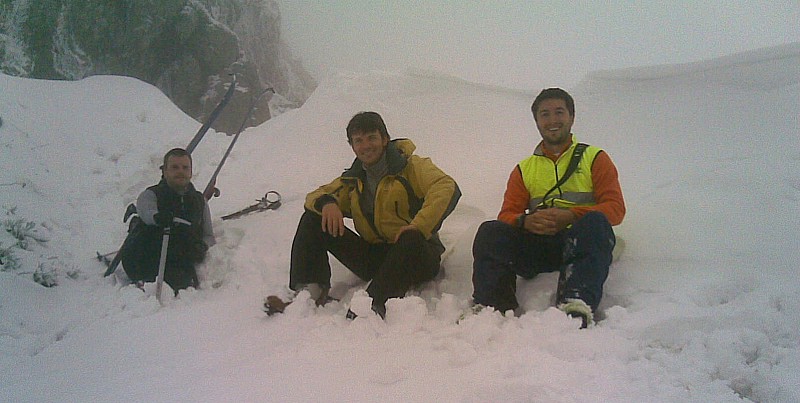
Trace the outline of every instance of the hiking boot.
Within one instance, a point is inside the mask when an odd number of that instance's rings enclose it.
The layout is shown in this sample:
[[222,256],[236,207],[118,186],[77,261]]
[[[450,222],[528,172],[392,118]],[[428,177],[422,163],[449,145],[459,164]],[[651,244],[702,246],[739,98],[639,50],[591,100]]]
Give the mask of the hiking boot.
[[[277,313],[283,313],[286,307],[292,303],[294,299],[294,295],[287,302],[275,295],[271,295],[265,299],[263,309],[268,316],[271,316]],[[339,301],[338,299],[331,297],[328,293],[329,289],[325,288],[321,288],[319,293],[314,299],[316,307],[323,306],[330,302]]]
[[329,288],[321,288],[320,293],[313,299],[317,307],[323,306],[330,302],[339,301],[338,299],[334,298],[329,295]]
[[456,322],[456,324],[458,324],[462,321],[466,319],[467,317],[476,315],[482,311],[483,309],[487,308],[487,306],[480,304],[473,304],[460,315]]
[[572,318],[580,318],[582,321],[581,330],[593,325],[593,313],[590,307],[581,299],[567,298],[566,300],[558,305],[558,309],[562,311]]
[[364,290],[360,290],[355,292],[351,299],[349,308],[346,317],[351,320],[363,315],[368,315],[372,311],[383,319],[385,319],[386,311],[385,303],[376,301]]
[[[373,304],[370,309],[382,319],[385,320],[386,313],[386,309],[385,305],[377,304]],[[348,309],[346,313],[346,319],[353,320],[359,316],[351,310],[353,309]]]
[[309,292],[310,298],[315,301],[316,306],[323,306],[329,302],[339,300],[329,296],[330,287],[323,287],[316,283],[310,283],[308,284],[299,284],[297,287],[298,291],[294,293],[292,299],[301,291],[305,290]]

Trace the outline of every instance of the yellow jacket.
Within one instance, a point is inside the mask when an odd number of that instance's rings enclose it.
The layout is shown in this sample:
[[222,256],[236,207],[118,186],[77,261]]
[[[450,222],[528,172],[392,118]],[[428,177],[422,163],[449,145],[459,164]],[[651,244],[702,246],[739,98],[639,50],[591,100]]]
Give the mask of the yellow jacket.
[[432,163],[430,159],[412,155],[416,147],[410,139],[398,139],[389,142],[386,151],[388,171],[378,184],[374,204],[374,216],[368,216],[361,209],[366,172],[357,158],[351,167],[340,176],[328,184],[322,186],[306,196],[305,208],[320,214],[322,207],[329,202],[336,202],[346,218],[352,218],[356,230],[362,238],[371,243],[393,243],[400,228],[410,224],[416,226],[426,238],[441,245],[437,233],[443,221],[454,209],[461,195],[459,188],[455,181]]

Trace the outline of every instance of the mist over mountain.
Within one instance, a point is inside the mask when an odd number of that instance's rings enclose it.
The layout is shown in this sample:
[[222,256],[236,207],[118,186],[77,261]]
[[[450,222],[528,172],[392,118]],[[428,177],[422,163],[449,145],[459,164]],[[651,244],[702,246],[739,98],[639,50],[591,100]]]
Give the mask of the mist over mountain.
[[315,81],[292,55],[281,37],[279,8],[275,0],[123,0],[111,2],[100,0],[6,0],[0,3],[0,72],[15,76],[41,79],[76,80],[95,75],[119,75],[135,77],[158,87],[184,112],[202,122],[220,100],[231,80],[230,73],[237,73],[239,89],[225,112],[214,125],[215,130],[231,133],[237,130],[254,96],[272,86],[276,95],[263,99],[248,126],[254,126],[283,111],[301,106],[317,85]]

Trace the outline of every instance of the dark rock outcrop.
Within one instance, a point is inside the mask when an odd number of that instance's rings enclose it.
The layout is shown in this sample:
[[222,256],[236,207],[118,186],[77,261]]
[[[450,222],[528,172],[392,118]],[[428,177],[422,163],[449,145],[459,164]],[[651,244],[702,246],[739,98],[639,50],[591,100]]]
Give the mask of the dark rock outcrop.
[[276,94],[264,98],[247,126],[253,126],[270,118],[271,114],[300,106],[314,89],[316,83],[289,51],[280,36],[280,16],[278,5],[272,0],[41,0],[36,1],[5,0],[0,3],[0,68],[4,74],[34,78],[76,80],[92,75],[105,74],[132,76],[157,86],[182,110],[202,122],[223,96],[232,72],[237,74],[239,89],[227,108],[214,125],[215,130],[231,133],[238,129],[254,96],[271,87]]

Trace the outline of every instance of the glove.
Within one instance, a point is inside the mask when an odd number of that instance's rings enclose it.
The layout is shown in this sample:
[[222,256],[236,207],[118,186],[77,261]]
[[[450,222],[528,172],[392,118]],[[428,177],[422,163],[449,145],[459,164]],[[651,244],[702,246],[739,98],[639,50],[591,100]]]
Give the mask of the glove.
[[160,227],[167,227],[172,225],[174,216],[171,212],[157,212],[153,217],[156,224]]

